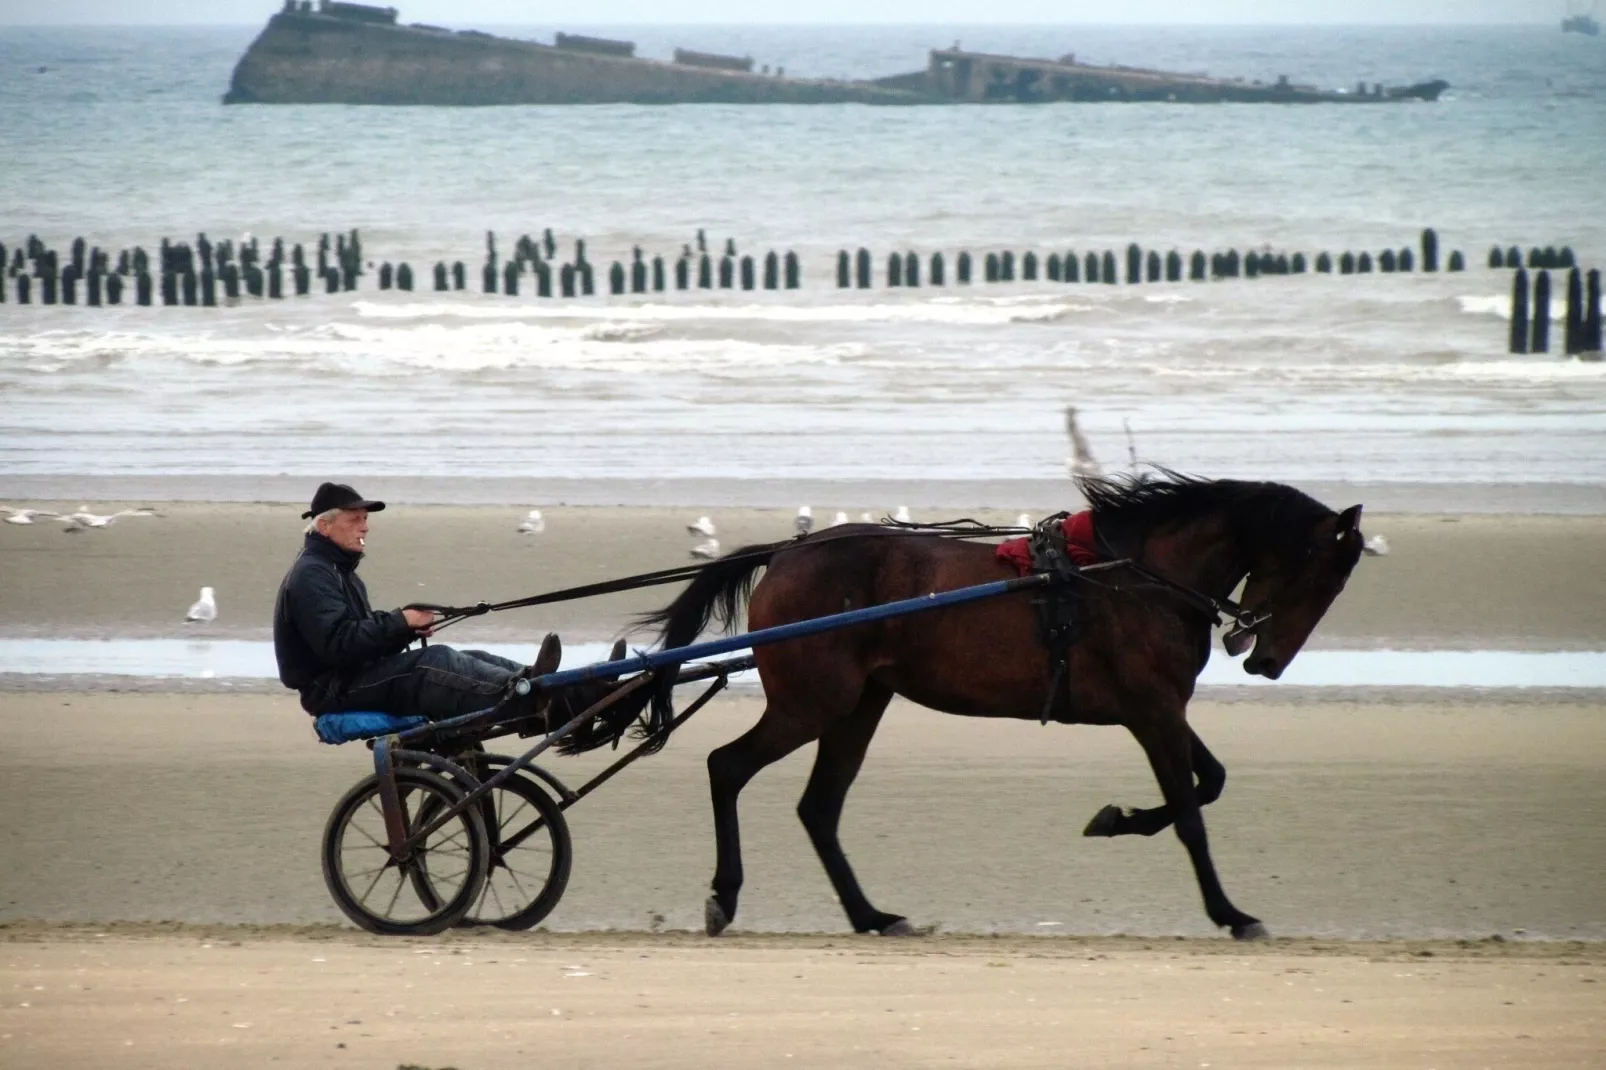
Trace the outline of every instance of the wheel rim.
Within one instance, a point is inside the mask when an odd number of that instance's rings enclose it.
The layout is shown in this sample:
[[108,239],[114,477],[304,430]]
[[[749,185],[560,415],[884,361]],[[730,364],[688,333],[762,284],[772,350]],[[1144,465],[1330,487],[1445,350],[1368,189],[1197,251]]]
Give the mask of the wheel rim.
[[[338,824],[331,831],[326,861],[336,902],[359,924],[374,931],[427,933],[448,927],[480,895],[487,853],[480,816],[469,810],[455,814],[417,845],[406,859],[398,862],[391,857],[376,780],[360,785],[337,812]],[[427,773],[402,770],[397,773],[397,788],[406,826],[417,832],[462,798],[462,792],[443,780]],[[427,883],[417,880],[418,873],[429,872]],[[429,894],[420,895],[422,884]]]

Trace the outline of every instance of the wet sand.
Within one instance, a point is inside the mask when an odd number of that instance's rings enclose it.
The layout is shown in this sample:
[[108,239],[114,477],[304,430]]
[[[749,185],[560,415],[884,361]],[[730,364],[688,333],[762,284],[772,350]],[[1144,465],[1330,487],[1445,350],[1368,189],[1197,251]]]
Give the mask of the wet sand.
[[[1606,940],[1606,779],[1606,712],[1598,703],[1467,701],[1287,702],[1274,694],[1250,703],[1194,702],[1192,723],[1230,770],[1225,795],[1205,813],[1226,890],[1277,935],[1355,938],[1489,937]],[[332,804],[372,767],[362,746],[323,747],[290,695],[14,693],[0,695],[0,779],[7,787],[0,843],[0,921],[177,921],[195,923],[314,924],[343,922],[323,887],[317,847]],[[931,713],[899,702],[891,708],[846,806],[842,839],[874,903],[941,931],[1215,936],[1176,837],[1084,840],[1080,829],[1103,804],[1155,805],[1159,795],[1138,747],[1122,729],[981,722]],[[576,855],[568,893],[546,923],[553,930],[698,929],[714,856],[704,756],[757,719],[758,697],[724,696],[688,723],[663,753],[643,761],[568,812]],[[847,925],[793,810],[814,755],[810,746],[757,776],[741,798],[747,881],[734,931],[841,932]],[[546,763],[573,786],[615,757],[608,751]]]
[[[58,522],[0,526],[0,636],[267,638],[276,587],[301,541],[297,507],[254,504],[158,504],[159,518],[127,517],[108,529],[64,535]],[[1366,559],[1312,640],[1313,646],[1491,649],[1604,649],[1606,638],[1606,525],[1594,517],[1367,514],[1366,530],[1389,538],[1390,555]],[[688,563],[698,540],[685,526],[704,513],[714,516],[723,551],[792,534],[791,509],[552,506],[544,509],[547,530],[536,537],[515,532],[522,510],[489,506],[397,506],[375,517],[363,573],[378,606],[424,601],[458,604],[501,599]],[[574,640],[606,640],[626,628],[631,615],[664,604],[675,589],[658,588],[471,620],[448,634],[452,642],[537,640],[548,629]],[[216,587],[221,616],[211,625],[186,625],[182,616],[203,584]],[[816,519],[823,525],[839,507],[858,519],[860,489],[842,488],[842,502],[815,501]],[[973,514],[991,522],[1014,524],[1016,512],[952,510],[915,514],[921,520]],[[95,510],[108,513],[123,503],[106,503]]]
[[273,1065],[391,1070],[396,1067],[740,1067],[953,1066],[987,1068],[1138,1067],[1574,1067],[1599,1065],[1606,1054],[1606,959],[1599,945],[1320,945],[1279,942],[1256,947],[1070,939],[727,938],[717,942],[667,935],[514,936],[385,941],[323,932],[12,928],[0,931],[0,1064],[117,1070],[195,1066],[232,1070]]

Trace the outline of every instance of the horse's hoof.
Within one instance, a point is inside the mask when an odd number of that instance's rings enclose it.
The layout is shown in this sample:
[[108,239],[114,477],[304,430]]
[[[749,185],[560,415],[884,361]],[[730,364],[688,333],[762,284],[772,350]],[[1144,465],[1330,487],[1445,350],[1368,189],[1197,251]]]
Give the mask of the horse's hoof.
[[729,926],[731,919],[719,903],[716,897],[710,896],[705,903],[705,932],[707,936],[712,937],[718,936]]
[[1234,939],[1242,941],[1269,939],[1269,933],[1264,924],[1258,921],[1253,921],[1247,924],[1233,926],[1231,931]]
[[921,931],[916,928],[907,918],[899,918],[879,930],[879,935],[886,937],[910,937],[922,935]]
[[1092,818],[1083,830],[1083,837],[1115,837],[1117,823],[1122,816],[1121,808],[1112,804],[1104,807]]

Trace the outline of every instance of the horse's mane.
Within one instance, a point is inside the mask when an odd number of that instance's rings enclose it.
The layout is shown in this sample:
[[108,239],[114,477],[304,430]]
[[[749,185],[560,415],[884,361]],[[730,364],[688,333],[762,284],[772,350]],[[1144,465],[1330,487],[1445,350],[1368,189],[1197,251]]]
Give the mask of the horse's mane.
[[1152,471],[1099,477],[1080,476],[1076,481],[1094,516],[1095,527],[1104,537],[1118,542],[1214,511],[1228,512],[1241,533],[1260,543],[1294,543],[1307,537],[1313,524],[1334,514],[1332,510],[1297,489],[1280,483],[1204,479],[1155,465]]

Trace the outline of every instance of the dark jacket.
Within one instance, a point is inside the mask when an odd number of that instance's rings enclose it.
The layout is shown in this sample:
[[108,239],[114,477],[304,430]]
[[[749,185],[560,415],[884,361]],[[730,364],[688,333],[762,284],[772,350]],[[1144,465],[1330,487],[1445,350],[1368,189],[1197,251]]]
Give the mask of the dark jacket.
[[274,644],[282,684],[302,692],[303,707],[311,710],[319,698],[337,692],[342,676],[365,664],[402,651],[417,638],[400,610],[377,612],[371,609],[365,585],[355,572],[362,555],[347,552],[321,534],[307,533],[303,548],[283,580],[276,599],[274,615]]

